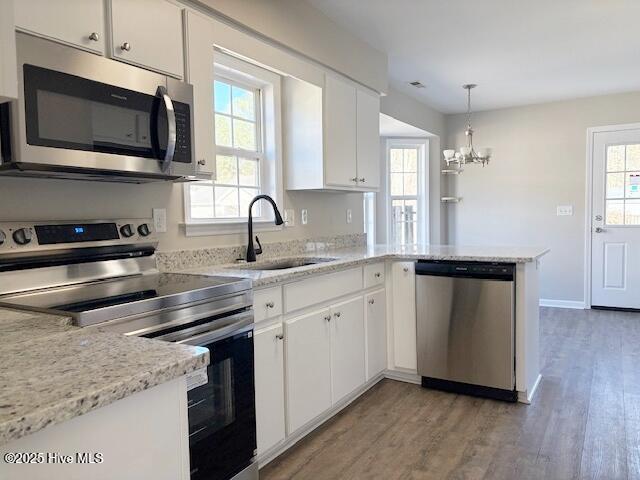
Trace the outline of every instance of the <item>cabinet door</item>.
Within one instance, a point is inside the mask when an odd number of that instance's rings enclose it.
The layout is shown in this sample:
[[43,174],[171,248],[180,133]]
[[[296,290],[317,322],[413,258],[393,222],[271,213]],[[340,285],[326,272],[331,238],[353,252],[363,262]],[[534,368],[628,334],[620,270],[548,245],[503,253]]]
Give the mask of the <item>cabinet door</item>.
[[112,48],[112,54],[115,58],[177,77],[182,79],[184,71],[183,56],[182,12],[181,8],[164,0],[110,0],[111,8]]
[[395,262],[392,267],[392,303],[393,355],[393,366],[402,369],[409,370],[413,372],[417,371],[416,325],[415,292],[415,271],[413,262]]
[[304,425],[331,407],[331,395],[330,322],[331,318],[329,309],[323,309],[285,321],[285,339],[287,415],[287,433],[290,434]]
[[193,85],[194,149],[198,176],[209,180],[213,177],[215,163],[214,146],[214,100],[213,33],[212,22],[207,18],[186,10],[184,20],[185,28],[186,50],[185,55],[186,59],[185,66],[186,81]]
[[365,383],[365,341],[363,297],[361,296],[350,300],[331,306],[332,317],[331,319],[332,327],[331,360],[332,394],[333,403],[337,402],[360,386]]
[[343,80],[326,74],[324,98],[324,149],[325,153],[324,164],[325,183],[326,185],[356,187],[356,87]]
[[16,27],[22,30],[98,53],[103,54],[105,45],[104,16],[103,0],[15,0],[14,3]]
[[367,343],[367,381],[381,372],[385,370],[387,361],[386,318],[386,291],[383,289],[370,293],[365,296],[365,320]]
[[358,187],[366,189],[378,189],[380,186],[380,131],[379,127],[380,109],[380,101],[379,96],[357,89],[357,167]]
[[256,331],[254,338],[255,364],[255,386],[257,441],[258,456],[267,451],[285,438],[284,373],[284,361],[283,328],[281,323]]

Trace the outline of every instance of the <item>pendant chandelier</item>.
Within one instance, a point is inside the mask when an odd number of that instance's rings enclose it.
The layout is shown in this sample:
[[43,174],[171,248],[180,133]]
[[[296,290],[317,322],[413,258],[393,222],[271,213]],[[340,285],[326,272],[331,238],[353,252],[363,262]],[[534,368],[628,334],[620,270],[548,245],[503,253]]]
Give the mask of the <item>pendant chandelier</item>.
[[459,168],[462,164],[473,163],[485,165],[489,163],[492,152],[491,148],[479,148],[476,150],[473,145],[473,135],[474,131],[471,125],[471,90],[477,86],[476,84],[466,84],[462,86],[467,92],[467,126],[465,132],[467,139],[467,146],[461,147],[458,151],[454,150],[444,150],[443,153],[447,166],[457,164]]

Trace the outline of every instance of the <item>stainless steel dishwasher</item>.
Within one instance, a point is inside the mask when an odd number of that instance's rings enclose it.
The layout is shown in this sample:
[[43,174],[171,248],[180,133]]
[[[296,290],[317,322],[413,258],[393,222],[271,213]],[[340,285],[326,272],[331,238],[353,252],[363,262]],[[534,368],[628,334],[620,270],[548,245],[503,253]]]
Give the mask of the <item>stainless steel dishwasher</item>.
[[439,261],[418,261],[415,267],[416,283],[417,339],[418,373],[422,378],[422,386],[437,389],[516,402],[515,374],[515,264]]

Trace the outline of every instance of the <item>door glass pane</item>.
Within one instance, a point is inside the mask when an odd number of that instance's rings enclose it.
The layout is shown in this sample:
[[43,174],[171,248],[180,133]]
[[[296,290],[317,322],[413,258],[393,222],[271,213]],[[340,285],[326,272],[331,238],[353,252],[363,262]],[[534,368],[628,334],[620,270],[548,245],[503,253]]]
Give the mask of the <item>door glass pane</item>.
[[607,172],[618,171],[624,171],[625,167],[625,145],[617,145],[613,146],[607,146]]
[[626,172],[626,198],[640,198],[640,172]]
[[258,160],[239,158],[239,182],[241,185],[252,186],[259,186],[259,164]]
[[216,112],[230,114],[231,112],[230,89],[230,85],[217,80],[214,83],[214,107]]
[[231,119],[227,116],[216,114],[215,117],[215,141],[216,145],[220,146],[224,146],[231,147]]
[[214,191],[215,199],[215,217],[239,217],[239,208],[238,189],[233,187],[222,187],[216,186]]
[[243,118],[249,120],[255,120],[255,102],[254,93],[249,90],[235,86],[232,87],[233,116]]
[[233,118],[233,143],[235,148],[256,151],[256,131],[254,123]]
[[236,185],[238,183],[236,159],[232,156],[216,155],[216,183]]
[[633,145],[626,145],[626,170],[640,170],[640,144]]
[[606,198],[624,198],[624,191],[625,173],[608,173],[606,177],[607,178],[606,193]]
[[640,225],[640,200],[627,200],[625,206],[625,225]]
[[624,200],[606,200],[606,223],[609,225],[622,225],[624,222]]

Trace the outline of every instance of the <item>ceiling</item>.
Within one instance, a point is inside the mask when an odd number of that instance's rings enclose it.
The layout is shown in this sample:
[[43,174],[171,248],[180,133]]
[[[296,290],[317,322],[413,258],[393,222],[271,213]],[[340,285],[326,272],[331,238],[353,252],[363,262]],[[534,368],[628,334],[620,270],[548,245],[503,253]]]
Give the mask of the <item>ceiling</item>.
[[[389,79],[393,87],[446,113],[458,113],[466,110],[466,93],[460,86],[465,83],[480,84],[472,93],[472,104],[474,111],[636,90],[640,90],[640,36],[637,31],[640,14],[640,0],[327,0],[307,0],[335,21],[389,56]],[[417,89],[406,84],[417,79],[427,88]]]
[[421,129],[408,124],[382,113],[380,115],[380,137],[400,137],[417,138],[430,136],[429,133]]

